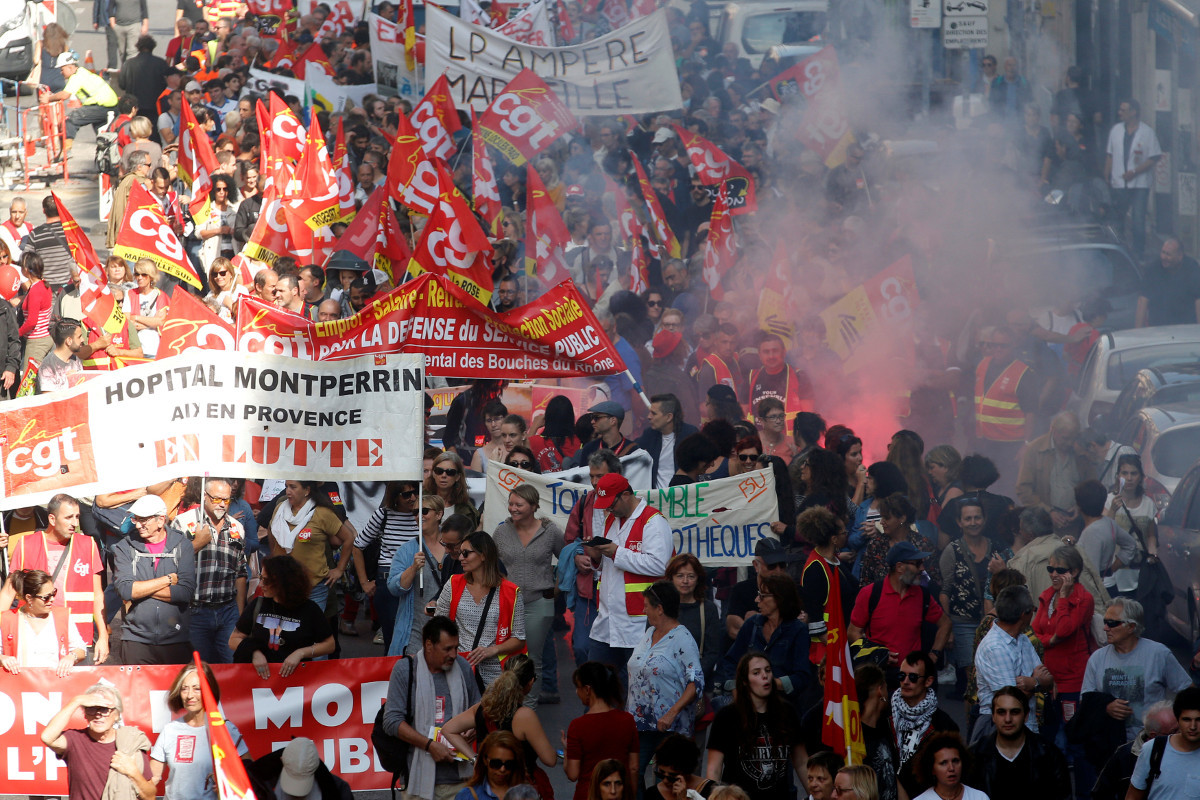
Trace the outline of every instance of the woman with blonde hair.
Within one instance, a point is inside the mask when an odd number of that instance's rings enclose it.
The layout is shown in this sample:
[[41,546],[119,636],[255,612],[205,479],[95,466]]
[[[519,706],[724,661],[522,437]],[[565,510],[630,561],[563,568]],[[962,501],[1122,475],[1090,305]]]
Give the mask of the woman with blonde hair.
[[[557,583],[553,559],[557,558],[565,546],[563,530],[550,519],[538,516],[540,500],[538,489],[527,483],[513,489],[508,498],[509,517],[498,525],[492,536],[502,559],[520,590],[524,605],[527,644],[540,683],[543,666],[543,653],[555,614],[555,591]],[[528,704],[535,709],[541,691],[556,694],[557,687],[548,683],[529,695]]]
[[208,273],[209,287],[209,292],[205,299],[210,308],[223,319],[229,321],[233,320],[232,313],[237,297],[248,294],[247,290],[236,281],[235,274],[235,268],[230,259],[223,257],[218,257],[210,264]]
[[130,171],[130,158],[133,153],[139,151],[146,152],[150,157],[151,169],[162,165],[162,159],[163,153],[161,145],[151,140],[154,130],[152,122],[146,117],[140,115],[133,118],[128,125],[128,132],[133,140],[121,150],[121,170],[123,174]]
[[877,777],[873,769],[865,765],[853,765],[840,768],[835,778],[832,796],[834,800],[880,800]]
[[474,729],[476,742],[481,735],[502,731],[511,733],[520,744],[518,754],[524,763],[525,772],[532,784],[538,788],[543,800],[553,800],[553,789],[547,775],[538,765],[539,760],[549,768],[557,764],[557,753],[548,738],[535,712],[524,704],[536,680],[534,662],[528,655],[518,654],[506,660],[502,673],[487,689],[479,702],[457,715],[443,726],[443,732],[456,749],[469,755],[474,750],[462,734]]
[[159,332],[169,308],[169,297],[157,287],[158,269],[152,259],[142,258],[135,263],[134,270],[137,287],[126,292],[122,305],[122,309],[133,323],[138,334],[145,356],[152,359],[156,356],[160,337]]
[[441,524],[446,504],[437,494],[425,494],[421,500],[420,521],[421,535],[408,540],[394,552],[387,580],[387,590],[397,597],[398,604],[388,656],[414,654],[421,649],[423,628],[430,618],[429,611],[435,603],[443,587],[443,566],[450,556],[447,550],[441,543]]
[[[207,719],[202,699],[199,675],[195,663],[184,666],[174,678],[167,696],[168,707],[175,717],[164,726],[150,753],[152,778],[155,784],[161,782],[165,766],[170,768],[164,793],[165,800],[217,800],[218,794],[211,780],[213,772],[212,746],[208,738]],[[248,756],[249,750],[233,721],[226,721],[225,726],[233,740],[239,756]],[[216,701],[220,702],[220,689],[209,665],[201,661],[205,677]]]

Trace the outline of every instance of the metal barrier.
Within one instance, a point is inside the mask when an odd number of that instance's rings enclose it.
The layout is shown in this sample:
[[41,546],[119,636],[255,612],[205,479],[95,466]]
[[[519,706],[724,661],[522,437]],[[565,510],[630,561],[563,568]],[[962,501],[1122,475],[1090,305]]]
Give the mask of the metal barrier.
[[[69,176],[67,162],[62,152],[66,117],[69,108],[79,103],[73,99],[46,102],[51,93],[47,87],[38,85],[36,102],[23,107],[20,89],[29,85],[9,80],[0,80],[0,176],[10,189],[28,190],[35,180],[47,180],[57,177],[67,180]],[[9,90],[14,93],[10,102]]]

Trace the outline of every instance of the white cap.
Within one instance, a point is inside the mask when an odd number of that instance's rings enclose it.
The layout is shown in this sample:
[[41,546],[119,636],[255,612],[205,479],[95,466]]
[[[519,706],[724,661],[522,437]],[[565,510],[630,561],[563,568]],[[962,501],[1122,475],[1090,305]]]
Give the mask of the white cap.
[[162,498],[156,495],[148,494],[135,501],[130,508],[130,514],[136,518],[147,518],[167,515],[167,508],[165,503]]
[[302,737],[293,740],[284,748],[281,756],[282,768],[279,779],[279,789],[287,795],[305,797],[312,791],[315,773],[321,762],[314,741],[308,738]]
[[670,127],[662,126],[657,129],[653,138],[653,143],[657,144],[665,142],[675,137],[675,132]]
[[377,287],[383,285],[391,280],[386,273],[378,269],[372,269],[371,274]]
[[78,65],[78,61],[76,55],[71,51],[65,51],[57,57],[54,66],[60,69],[65,66],[70,65]]

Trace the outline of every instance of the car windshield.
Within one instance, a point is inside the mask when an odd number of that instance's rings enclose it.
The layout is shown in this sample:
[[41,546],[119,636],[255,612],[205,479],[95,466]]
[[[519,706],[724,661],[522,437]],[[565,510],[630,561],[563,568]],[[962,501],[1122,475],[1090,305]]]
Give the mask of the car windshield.
[[1167,342],[1115,352],[1109,356],[1106,380],[1107,389],[1119,392],[1134,378],[1139,370],[1151,367],[1159,367],[1200,359],[1200,342]]
[[1182,477],[1200,456],[1200,425],[1165,431],[1153,445],[1151,456],[1155,470],[1163,475],[1175,478]]
[[742,35],[742,45],[747,52],[754,54],[765,53],[773,46],[783,44],[798,44],[807,42],[825,30],[826,16],[824,12],[812,11],[810,12],[777,12],[748,16],[743,24]]

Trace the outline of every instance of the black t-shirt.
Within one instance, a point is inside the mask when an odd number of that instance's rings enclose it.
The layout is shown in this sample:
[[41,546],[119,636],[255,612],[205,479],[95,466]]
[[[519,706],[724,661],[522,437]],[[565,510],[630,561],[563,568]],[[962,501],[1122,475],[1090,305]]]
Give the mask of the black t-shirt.
[[1171,270],[1164,269],[1159,261],[1147,267],[1140,294],[1149,300],[1149,324],[1153,326],[1181,324],[1193,324],[1197,322],[1195,304],[1200,297],[1200,264],[1191,256],[1185,256],[1180,266]]
[[177,10],[182,12],[182,16],[194,23],[201,21],[203,19],[202,8],[202,3],[198,0],[177,0]]
[[875,771],[878,783],[880,800],[899,800],[897,772],[899,763],[898,750],[887,719],[881,719],[879,727],[862,726],[866,751],[865,764]]
[[739,786],[747,792],[752,800],[790,800],[794,795],[791,758],[792,748],[800,743],[798,717],[791,705],[784,703],[787,733],[770,728],[766,714],[756,714],[755,724],[748,730],[743,727],[740,711],[734,705],[727,706],[718,712],[711,727],[708,748],[725,754],[721,782]]
[[248,663],[254,650],[260,650],[270,663],[280,663],[296,650],[310,647],[331,637],[332,631],[322,609],[311,601],[306,601],[299,609],[284,609],[272,599],[263,597],[247,603],[245,610],[236,624],[236,630],[249,635],[247,641],[239,647],[234,661],[238,663]]
[[733,615],[743,618],[752,611],[757,612],[756,602],[758,589],[758,580],[756,575],[735,584],[730,594],[726,612],[727,615]]

